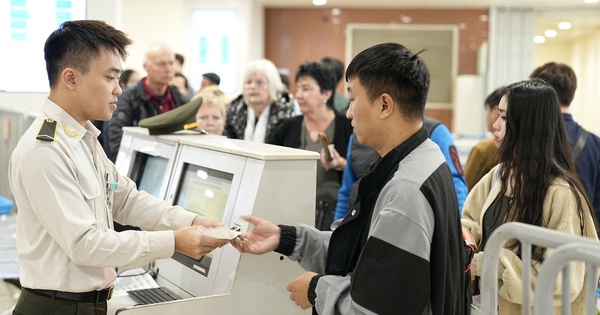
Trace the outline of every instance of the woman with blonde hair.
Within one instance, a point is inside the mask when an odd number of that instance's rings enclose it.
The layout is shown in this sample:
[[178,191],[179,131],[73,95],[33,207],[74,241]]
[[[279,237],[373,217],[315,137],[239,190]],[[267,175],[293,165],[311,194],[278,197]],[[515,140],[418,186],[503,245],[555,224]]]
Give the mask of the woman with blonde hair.
[[243,90],[242,94],[232,101],[227,108],[227,118],[225,127],[225,131],[230,137],[245,140],[264,143],[266,139],[274,128],[282,119],[294,116],[293,101],[286,91],[279,74],[278,70],[272,62],[266,59],[259,59],[250,62],[247,66],[245,71],[243,85]]
[[196,115],[197,126],[209,134],[220,135],[224,134],[224,129],[226,118],[226,105],[223,103],[221,98],[212,93],[201,92],[196,94],[197,95],[193,98],[202,97],[202,103]]

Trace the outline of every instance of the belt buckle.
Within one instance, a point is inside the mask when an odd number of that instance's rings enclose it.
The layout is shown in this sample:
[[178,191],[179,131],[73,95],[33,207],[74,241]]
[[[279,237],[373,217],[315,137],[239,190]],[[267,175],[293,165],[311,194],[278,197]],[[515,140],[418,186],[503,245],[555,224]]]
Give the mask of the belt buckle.
[[107,300],[110,300],[112,297],[114,290],[114,286],[112,286],[109,288]]

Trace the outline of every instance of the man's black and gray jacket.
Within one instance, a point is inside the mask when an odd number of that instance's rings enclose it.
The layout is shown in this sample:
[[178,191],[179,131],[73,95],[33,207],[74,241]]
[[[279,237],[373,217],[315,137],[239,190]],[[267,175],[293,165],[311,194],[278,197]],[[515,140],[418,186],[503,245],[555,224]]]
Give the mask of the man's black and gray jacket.
[[323,315],[346,314],[467,314],[469,305],[464,291],[464,248],[457,201],[451,173],[438,146],[429,140],[427,130],[423,128],[378,161],[371,172],[364,176],[359,186],[358,199],[339,227],[334,232],[322,232],[308,226],[281,226],[281,239],[277,251],[300,263],[304,269],[316,272],[320,275],[313,278],[309,287],[309,301],[313,302],[317,313]]

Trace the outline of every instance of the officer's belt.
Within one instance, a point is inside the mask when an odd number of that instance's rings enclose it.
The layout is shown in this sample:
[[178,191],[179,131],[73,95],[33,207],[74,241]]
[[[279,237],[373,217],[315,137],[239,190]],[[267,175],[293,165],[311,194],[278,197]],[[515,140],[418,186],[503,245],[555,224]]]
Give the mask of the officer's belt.
[[45,290],[25,288],[24,289],[32,293],[43,296],[48,297],[52,299],[61,299],[79,302],[86,303],[94,303],[105,302],[111,298],[113,293],[114,287],[110,287],[99,291],[79,292],[81,293],[66,292],[51,290]]

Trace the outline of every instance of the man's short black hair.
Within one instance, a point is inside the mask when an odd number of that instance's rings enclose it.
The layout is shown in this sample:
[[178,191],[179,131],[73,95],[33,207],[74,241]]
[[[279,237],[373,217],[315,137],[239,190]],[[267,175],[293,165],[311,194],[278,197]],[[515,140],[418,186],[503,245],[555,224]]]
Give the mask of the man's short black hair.
[[69,21],[65,22],[47,38],[44,48],[44,55],[50,87],[54,87],[57,83],[61,71],[68,67],[73,67],[85,74],[89,71],[89,66],[93,58],[98,57],[101,53],[102,49],[106,49],[109,53],[117,52],[124,61],[127,56],[126,47],[132,43],[130,39],[121,31],[114,28],[103,21],[93,20],[80,20],[78,21]]
[[404,46],[397,43],[383,43],[368,48],[359,53],[350,63],[346,71],[346,81],[356,78],[365,89],[370,100],[372,102],[384,93],[389,94],[399,106],[400,111],[406,118],[418,118],[423,119],[426,101],[430,84],[430,75],[426,65],[419,56],[420,52],[414,53]]
[[554,88],[558,96],[561,106],[569,106],[573,99],[575,91],[577,87],[577,79],[575,73],[572,68],[565,64],[561,63],[549,62],[535,69],[530,76],[530,78],[536,78],[544,80]]
[[501,86],[488,95],[485,100],[484,105],[486,107],[493,109],[498,106],[499,103],[502,97],[506,94],[507,90],[506,86]]
[[220,78],[217,74],[213,73],[206,73],[202,75],[214,84],[217,85],[221,84],[220,83]]

